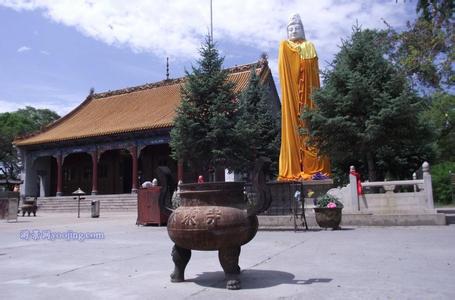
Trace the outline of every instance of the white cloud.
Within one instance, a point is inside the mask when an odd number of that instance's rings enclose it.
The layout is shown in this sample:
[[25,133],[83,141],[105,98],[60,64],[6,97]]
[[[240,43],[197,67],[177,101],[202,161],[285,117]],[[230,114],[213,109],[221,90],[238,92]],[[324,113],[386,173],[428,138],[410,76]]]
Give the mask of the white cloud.
[[[189,58],[197,57],[201,41],[208,32],[210,27],[209,0],[192,1],[186,0],[135,0],[126,2],[121,0],[58,0],[0,0],[0,4],[17,10],[37,10],[53,21],[75,28],[85,35],[112,45],[125,45],[138,52],[150,52],[160,57]],[[289,1],[237,0],[213,0],[214,40],[232,41],[258,49],[258,53],[265,51],[270,53],[276,51],[280,40],[286,38],[285,28],[289,15],[296,12],[300,13],[309,39],[313,41],[323,59],[329,59],[336,51],[341,39],[349,35],[352,27],[356,20],[366,28],[384,28],[383,19],[393,26],[404,26],[406,20],[412,19],[415,3],[376,0],[372,1],[300,0]]]
[[[213,0],[214,38],[218,41],[240,47],[245,46],[245,51],[257,50],[257,58],[263,51],[269,54],[269,64],[277,82],[277,56],[279,41],[286,38],[286,26],[289,16],[293,13],[300,13],[306,32],[306,37],[315,43],[319,55],[321,68],[337,53],[342,38],[348,38],[356,21],[364,28],[385,28],[384,20],[394,27],[404,27],[407,20],[415,18],[415,1],[349,0]],[[0,6],[4,6],[17,10],[35,10],[53,22],[75,28],[84,35],[111,45],[130,47],[133,51],[150,53],[162,59],[169,56],[172,61],[192,61],[199,56],[198,50],[205,35],[210,31],[210,0],[130,0],[0,0]],[[0,101],[1,110],[16,110],[18,105],[28,105],[51,108],[60,114],[64,114],[77,105],[86,95],[63,95],[61,91],[43,93],[39,96],[50,100],[46,103],[40,101],[16,102]],[[27,45],[16,50],[20,52],[31,50]],[[219,50],[227,57],[232,57],[224,48]],[[41,55],[50,55],[46,50],[40,50]],[[249,63],[240,58],[237,63]],[[236,51],[236,56],[242,55],[242,51]],[[34,35],[40,34],[35,30]]]
[[31,48],[27,46],[23,46],[19,48],[18,47],[17,52],[21,53],[22,52],[26,52],[31,50]]
[[88,95],[77,92],[71,92],[63,90],[59,87],[49,86],[41,84],[21,84],[15,87],[21,90],[20,96],[7,95],[0,98],[0,113],[16,111],[27,106],[31,106],[37,108],[46,108],[55,111],[61,116],[66,114],[80,104],[82,99],[83,99]]
[[71,95],[63,95],[63,94],[58,97],[61,98],[54,101],[41,101],[37,102],[31,101],[14,101],[0,100],[0,113],[17,111],[19,109],[24,108],[27,106],[31,106],[35,108],[42,109],[49,109],[54,111],[61,116],[65,115],[75,108],[80,104],[83,97],[79,96]]
[[16,111],[18,108],[17,103],[13,101],[9,101],[1,100],[0,98],[0,113]]

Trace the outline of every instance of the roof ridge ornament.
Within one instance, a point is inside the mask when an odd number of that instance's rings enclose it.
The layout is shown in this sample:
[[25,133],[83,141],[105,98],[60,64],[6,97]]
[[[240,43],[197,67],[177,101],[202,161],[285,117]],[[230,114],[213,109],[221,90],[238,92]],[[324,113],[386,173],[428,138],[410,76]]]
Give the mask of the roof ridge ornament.
[[[118,95],[154,88],[170,85],[182,83],[187,77],[180,77],[180,78],[164,80],[157,82],[151,83],[147,83],[142,85],[124,88],[122,89],[97,93],[93,94],[93,98],[98,99]],[[251,67],[255,65],[255,63],[249,63],[251,64],[246,64],[223,69],[228,72],[228,74],[238,73],[243,72],[250,71]],[[264,67],[267,65],[259,64],[260,68]]]
[[258,63],[259,67],[263,67],[268,66],[268,54],[265,52],[263,52],[260,57]]

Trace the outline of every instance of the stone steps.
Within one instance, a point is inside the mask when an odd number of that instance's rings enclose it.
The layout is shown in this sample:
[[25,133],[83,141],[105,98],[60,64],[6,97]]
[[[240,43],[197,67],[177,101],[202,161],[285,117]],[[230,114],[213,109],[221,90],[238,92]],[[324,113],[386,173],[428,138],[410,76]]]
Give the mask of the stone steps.
[[[83,197],[84,199],[80,201],[80,211],[89,211],[91,208],[91,202],[95,200],[100,201],[100,211],[137,211],[137,194],[120,194],[116,195],[87,195]],[[78,200],[71,196],[62,196],[60,197],[41,197],[37,199],[38,210],[45,212],[77,212],[78,206]]]

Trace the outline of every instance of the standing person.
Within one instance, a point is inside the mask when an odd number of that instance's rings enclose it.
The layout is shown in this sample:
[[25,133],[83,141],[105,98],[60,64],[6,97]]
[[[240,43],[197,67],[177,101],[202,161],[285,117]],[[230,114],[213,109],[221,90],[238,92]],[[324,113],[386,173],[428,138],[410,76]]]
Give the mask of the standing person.
[[300,118],[300,114],[304,107],[313,108],[314,104],[310,97],[313,90],[320,87],[318,59],[314,44],[305,39],[304,27],[298,14],[291,15],[287,28],[288,39],[281,41],[279,51],[279,75],[282,94],[282,118],[281,145],[279,163],[279,175],[278,180],[308,180],[317,177],[324,177],[330,175],[330,166],[328,158],[319,156],[317,149],[306,145],[307,137],[299,133],[299,128],[308,128]]

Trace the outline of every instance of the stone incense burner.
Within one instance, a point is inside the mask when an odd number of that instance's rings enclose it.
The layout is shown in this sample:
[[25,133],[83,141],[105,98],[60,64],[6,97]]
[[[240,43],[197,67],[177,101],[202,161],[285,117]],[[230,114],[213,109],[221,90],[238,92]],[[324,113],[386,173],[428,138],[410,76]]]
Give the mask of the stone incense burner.
[[268,161],[261,159],[256,163],[256,167],[254,172],[252,188],[255,201],[249,204],[244,194],[245,182],[221,182],[185,184],[180,184],[180,206],[170,215],[167,226],[169,236],[175,244],[172,250],[172,258],[176,267],[170,277],[172,282],[184,282],[184,272],[191,256],[191,250],[218,251],[219,259],[227,280],[227,289],[240,289],[240,268],[238,264],[241,246],[252,240],[258,229],[258,220],[256,215],[269,207],[271,200],[265,182],[264,167]]

